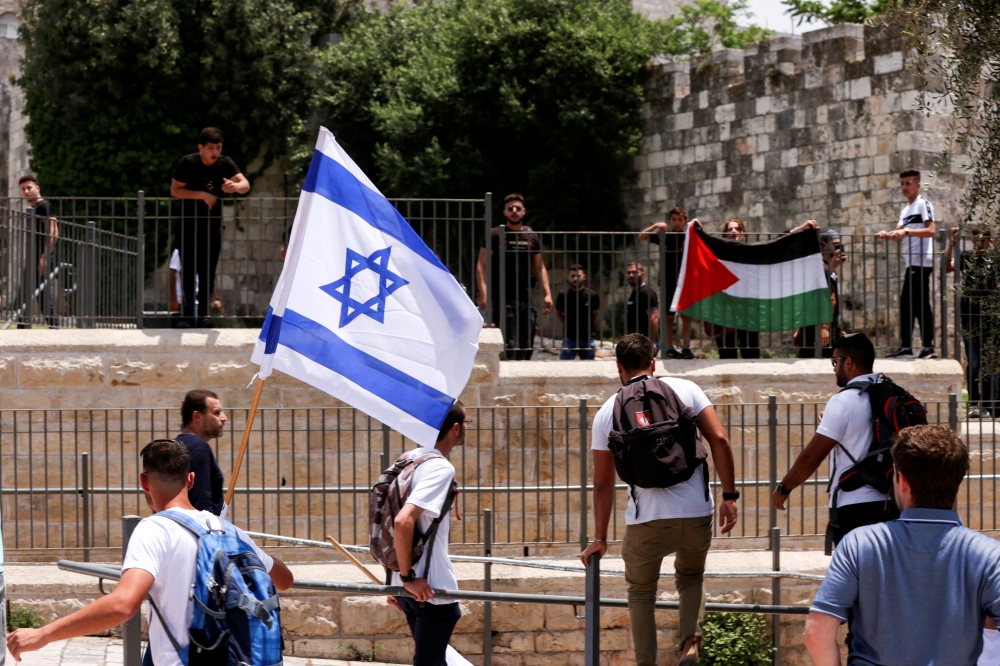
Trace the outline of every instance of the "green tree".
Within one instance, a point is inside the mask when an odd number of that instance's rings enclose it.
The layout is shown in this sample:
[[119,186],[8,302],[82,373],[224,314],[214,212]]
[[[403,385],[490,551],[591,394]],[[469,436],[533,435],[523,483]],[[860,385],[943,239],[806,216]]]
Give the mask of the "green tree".
[[783,4],[790,8],[788,12],[794,17],[798,19],[798,26],[803,23],[824,22],[832,25],[842,23],[863,23],[892,9],[896,3],[892,0],[834,0],[828,3],[818,0],[783,0]]
[[738,21],[747,22],[753,17],[748,11],[748,0],[738,0],[725,4],[715,0],[695,0],[693,4],[682,5],[679,13],[656,26],[661,34],[662,52],[678,56],[692,56],[709,52],[714,48],[742,48],[748,44],[767,38],[773,31],[756,26],[740,27]]
[[324,0],[150,0],[138,3],[126,0],[27,0],[21,32],[25,51],[19,83],[25,90],[28,124],[25,131],[32,148],[32,166],[49,195],[132,195],[141,188],[151,195],[166,195],[173,166],[181,155],[194,151],[198,132],[204,126],[218,126],[225,132],[225,151],[245,170],[257,155],[264,159],[251,178],[286,150],[284,140],[296,122],[310,113],[314,103],[316,49],[310,43],[320,31],[333,29],[337,22],[315,20],[326,9]]
[[[478,197],[489,189],[499,196],[518,190],[526,196],[535,228],[621,229],[626,213],[624,185],[634,177],[632,160],[641,137],[640,118],[644,79],[651,56],[666,52],[689,55],[711,48],[713,37],[686,41],[673,39],[678,31],[688,30],[696,18],[689,12],[687,22],[653,23],[633,11],[629,0],[444,0],[394,8],[385,15],[371,14],[345,34],[344,42],[323,56],[320,120],[332,129],[349,153],[388,195],[420,197]],[[739,32],[733,23],[712,34],[728,46]],[[720,8],[716,0],[698,0],[702,19],[705,7]],[[302,164],[312,152],[309,146],[298,156]]]

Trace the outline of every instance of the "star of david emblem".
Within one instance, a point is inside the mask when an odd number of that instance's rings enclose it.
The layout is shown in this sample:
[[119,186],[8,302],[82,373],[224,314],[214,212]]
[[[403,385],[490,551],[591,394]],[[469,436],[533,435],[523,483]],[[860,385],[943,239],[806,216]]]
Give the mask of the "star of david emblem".
[[[319,288],[342,304],[339,325],[340,329],[362,315],[365,315],[380,323],[384,323],[384,319],[386,299],[394,292],[409,283],[388,269],[391,247],[375,251],[367,257],[349,248],[347,250],[345,273],[343,278]],[[378,274],[379,293],[362,303],[351,296],[352,283],[354,276],[365,270],[370,270]]]

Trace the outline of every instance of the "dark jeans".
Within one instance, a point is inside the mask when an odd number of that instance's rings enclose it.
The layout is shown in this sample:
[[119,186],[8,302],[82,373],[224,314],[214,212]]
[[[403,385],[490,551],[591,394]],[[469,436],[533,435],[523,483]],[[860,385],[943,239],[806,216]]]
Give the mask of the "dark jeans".
[[[802,328],[802,345],[797,349],[797,358],[816,358],[815,341],[818,325],[807,326]],[[832,357],[832,346],[825,346],[821,348],[821,357],[826,358]],[[828,342],[832,343],[836,342],[836,337]]]
[[967,379],[969,394],[969,406],[990,411],[991,415],[996,416],[996,401],[1000,392],[1000,375],[996,374],[982,376],[982,366],[983,338],[980,334],[970,336],[963,336],[963,340],[967,357]]
[[529,301],[508,301],[503,309],[497,303],[493,303],[493,320],[495,325],[500,327],[500,312],[504,312],[504,320],[503,327],[505,346],[505,360],[529,360],[532,354],[535,326],[536,312]]
[[934,324],[931,297],[930,279],[933,273],[933,268],[927,267],[910,266],[906,270],[903,287],[900,298],[900,325],[901,347],[912,347],[913,322],[916,318],[920,325],[923,347],[934,347]]
[[722,337],[715,337],[720,359],[736,359],[738,350],[742,359],[755,359],[761,357],[759,342],[759,333],[745,330],[736,330],[725,333]]
[[[203,318],[208,316],[211,294],[214,288],[216,270],[221,248],[222,223],[220,219],[197,217],[183,219],[180,226],[180,236],[178,244],[180,248],[182,288],[183,295],[181,309],[183,316],[190,318],[196,317]],[[196,291],[195,278],[200,275],[200,277]],[[197,300],[197,313],[194,311]]]
[[442,604],[420,603],[409,597],[395,597],[405,615],[415,643],[414,666],[446,666],[446,651],[453,631],[461,615],[458,603]]
[[564,338],[563,342],[563,346],[560,353],[560,360],[573,360],[578,353],[581,360],[594,360],[596,356],[595,341],[582,339]]

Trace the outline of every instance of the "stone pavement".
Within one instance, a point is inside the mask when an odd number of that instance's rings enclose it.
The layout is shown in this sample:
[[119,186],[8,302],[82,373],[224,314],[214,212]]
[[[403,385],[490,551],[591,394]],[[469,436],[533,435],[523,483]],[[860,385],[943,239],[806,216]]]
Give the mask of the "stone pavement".
[[[53,643],[36,652],[25,654],[21,663],[25,666],[123,666],[122,639],[95,637],[83,637]],[[285,666],[360,666],[362,662],[353,662],[337,660],[285,657],[284,662]],[[16,663],[8,652],[6,665],[12,666]],[[389,666],[376,663],[371,666]]]

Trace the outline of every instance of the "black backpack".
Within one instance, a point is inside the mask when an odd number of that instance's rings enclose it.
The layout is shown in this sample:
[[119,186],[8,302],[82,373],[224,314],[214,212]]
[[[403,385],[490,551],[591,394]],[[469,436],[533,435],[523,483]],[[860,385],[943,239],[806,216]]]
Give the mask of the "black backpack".
[[613,426],[609,436],[609,450],[613,454],[616,471],[621,480],[629,485],[633,501],[638,509],[635,487],[646,488],[667,488],[689,480],[700,466],[704,475],[706,499],[708,499],[708,479],[707,452],[700,439],[697,429],[698,416],[691,407],[684,405],[672,389],[658,379],[644,376],[631,381],[618,392],[613,409]]

